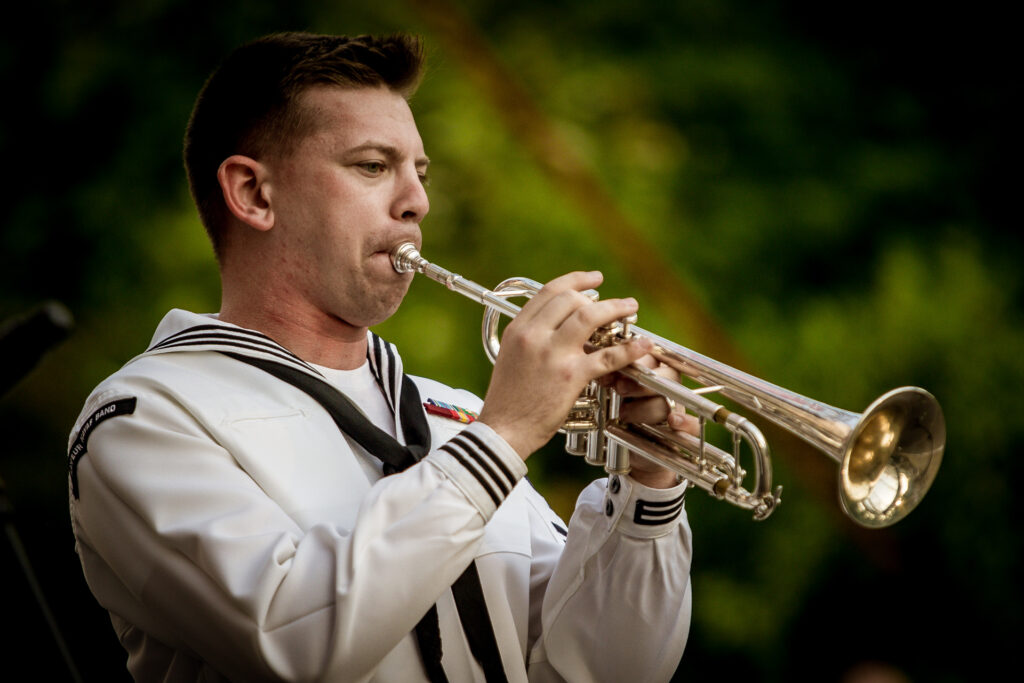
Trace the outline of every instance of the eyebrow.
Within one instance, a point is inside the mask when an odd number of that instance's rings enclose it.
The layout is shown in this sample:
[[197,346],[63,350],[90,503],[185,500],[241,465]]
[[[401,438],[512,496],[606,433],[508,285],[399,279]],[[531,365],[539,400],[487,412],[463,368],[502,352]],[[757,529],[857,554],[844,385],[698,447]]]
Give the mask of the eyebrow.
[[[404,155],[395,146],[384,143],[369,141],[349,149],[347,154],[355,154],[367,151],[375,151],[379,152],[390,159],[401,159]],[[415,167],[424,169],[428,167],[431,162],[427,156],[416,157],[415,163]]]

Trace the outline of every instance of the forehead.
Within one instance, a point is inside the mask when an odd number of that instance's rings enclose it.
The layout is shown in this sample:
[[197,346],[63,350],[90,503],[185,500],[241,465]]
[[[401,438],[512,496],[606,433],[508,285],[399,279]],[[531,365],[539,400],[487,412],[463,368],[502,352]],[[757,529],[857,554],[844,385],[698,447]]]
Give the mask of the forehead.
[[300,96],[299,101],[308,137],[318,141],[351,146],[363,144],[368,139],[378,139],[415,154],[421,154],[423,147],[411,109],[403,96],[386,88],[346,88],[334,86],[315,86],[304,91]]

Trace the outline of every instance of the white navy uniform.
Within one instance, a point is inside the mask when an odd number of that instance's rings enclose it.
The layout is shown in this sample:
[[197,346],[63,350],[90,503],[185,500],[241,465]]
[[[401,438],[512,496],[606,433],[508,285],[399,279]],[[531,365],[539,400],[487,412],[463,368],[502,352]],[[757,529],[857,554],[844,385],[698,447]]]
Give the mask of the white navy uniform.
[[[95,388],[70,436],[71,521],[87,583],[110,616],[136,680],[189,681],[235,680],[422,681],[427,679],[412,628],[431,605],[437,604],[445,672],[452,683],[486,680],[466,641],[449,587],[474,559],[506,677],[510,681],[668,681],[681,656],[689,630],[691,536],[682,502],[686,484],[663,490],[646,488],[627,477],[597,480],[584,490],[567,528],[525,478],[526,464],[489,426],[428,415],[431,450],[416,466],[382,477],[380,461],[342,433],[325,409],[305,392],[225,353],[272,361],[318,377],[319,372],[261,334],[175,309],[160,322],[152,347]],[[368,364],[388,405],[386,431],[404,438],[399,411],[402,365],[395,349],[369,332]],[[412,378],[421,397],[479,411],[480,398],[427,379]]]

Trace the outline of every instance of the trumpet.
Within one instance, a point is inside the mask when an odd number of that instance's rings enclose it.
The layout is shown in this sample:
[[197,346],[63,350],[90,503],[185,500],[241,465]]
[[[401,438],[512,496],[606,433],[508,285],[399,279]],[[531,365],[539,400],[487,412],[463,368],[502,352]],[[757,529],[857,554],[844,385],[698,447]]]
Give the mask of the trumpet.
[[[945,442],[945,422],[940,405],[930,393],[918,387],[900,387],[885,393],[858,414],[815,401],[760,379],[637,327],[635,315],[595,331],[587,348],[603,348],[642,336],[653,342],[652,357],[701,386],[692,389],[636,363],[619,371],[669,402],[681,405],[698,419],[698,435],[674,432],[665,425],[628,424],[617,419],[622,398],[613,390],[593,382],[585,388],[560,430],[566,434],[566,450],[613,474],[628,474],[631,453],[659,464],[710,495],[752,512],[756,520],[766,519],[780,502],[781,486],[772,489],[771,450],[762,432],[747,418],[704,396],[714,392],[783,428],[838,463],[839,470],[838,494],[842,510],[855,522],[867,528],[884,528],[902,519],[921,501],[934,479],[942,459]],[[533,297],[542,285],[526,278],[509,278],[490,290],[424,259],[412,243],[401,244],[391,252],[393,266],[398,273],[417,272],[485,306],[481,342],[492,363],[499,353],[498,325],[501,314],[513,319],[521,309],[508,299]],[[704,430],[709,423],[720,425],[731,435],[731,451],[709,443]],[[743,455],[749,450],[754,482],[747,489]],[[587,294],[596,300],[598,294],[591,289]]]

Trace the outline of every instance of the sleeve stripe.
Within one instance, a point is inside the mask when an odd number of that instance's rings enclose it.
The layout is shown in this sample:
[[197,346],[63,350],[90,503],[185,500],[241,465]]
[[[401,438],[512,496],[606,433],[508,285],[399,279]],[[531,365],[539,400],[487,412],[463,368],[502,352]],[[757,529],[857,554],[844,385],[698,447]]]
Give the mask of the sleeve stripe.
[[453,439],[448,442],[448,445],[454,448],[460,449],[462,453],[469,456],[476,469],[477,476],[482,480],[486,480],[489,486],[499,492],[501,498],[504,499],[511,491],[511,486],[504,482],[498,478],[494,469],[488,462],[485,455],[471,447],[471,445],[463,441],[457,439]]
[[637,524],[650,526],[664,524],[674,521],[680,516],[685,498],[685,494],[669,501],[657,501],[653,502],[640,499],[636,503],[633,521]]
[[494,464],[499,462],[493,452],[484,446],[477,449],[472,441],[463,437],[467,436],[463,432],[449,441],[449,443],[460,448],[472,458],[486,474],[496,487],[506,496],[510,493],[513,487],[513,483],[503,479],[495,469]]
[[[517,482],[515,477],[505,464],[484,441],[480,439],[477,435],[468,431],[464,431],[454,438],[461,439],[467,439],[477,446],[481,452],[485,453],[490,457],[490,461],[500,469],[505,478],[509,492],[514,487]],[[500,483],[496,475],[492,470],[492,475]]]
[[[647,518],[670,518],[678,515],[682,508],[682,503],[674,508],[654,511],[646,509],[642,509],[643,516]],[[638,507],[643,507],[638,503]]]
[[439,450],[443,450],[451,455],[469,472],[475,477],[488,494],[496,506],[500,506],[503,499],[494,488],[494,487],[476,467],[472,465],[467,459],[452,446],[451,442],[441,446]]
[[685,492],[674,498],[667,501],[649,501],[639,500],[638,503],[643,503],[646,508],[663,508],[680,506],[683,502],[685,498]]

